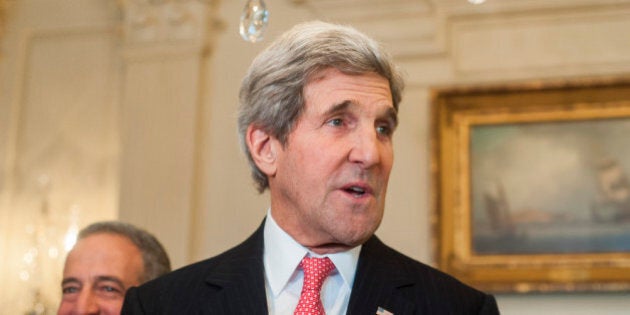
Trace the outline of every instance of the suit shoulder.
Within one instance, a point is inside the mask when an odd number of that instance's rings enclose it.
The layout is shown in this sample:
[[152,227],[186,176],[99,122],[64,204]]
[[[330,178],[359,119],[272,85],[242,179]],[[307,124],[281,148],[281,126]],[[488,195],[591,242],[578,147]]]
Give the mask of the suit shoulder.
[[140,286],[140,292],[150,292],[164,294],[168,291],[176,291],[182,289],[188,289],[203,285],[207,279],[215,274],[228,273],[236,266],[253,263],[253,260],[262,260],[262,241],[259,241],[256,233],[240,244],[218,255],[180,268],[151,281],[147,282]]
[[[409,257],[384,244],[374,236],[364,246],[365,252],[362,251],[362,258],[373,261],[365,264],[363,271],[367,274],[374,274],[380,272],[378,270],[387,270],[380,275],[382,281],[394,281],[400,289],[400,293],[409,301],[414,301],[420,309],[430,306],[434,311],[439,309],[442,314],[498,314],[494,297],[472,287],[450,275],[433,267]],[[432,309],[424,309],[429,312]]]
[[[256,233],[238,246],[211,258],[185,266],[135,288],[128,289],[123,307],[124,314],[184,314],[197,313],[204,307],[208,305],[223,305],[220,300],[221,294],[216,294],[225,291],[227,287],[233,288],[238,285],[241,278],[245,274],[263,279],[262,262],[262,244],[259,240],[260,233]],[[260,285],[264,288],[264,284]]]
[[176,292],[182,288],[189,288],[199,286],[204,282],[204,278],[217,262],[217,256],[185,266],[143,284],[138,288],[141,295],[164,295],[170,294],[167,292]]
[[477,292],[477,290],[463,283],[454,277],[436,268],[414,259],[382,243],[378,238],[375,237],[370,240],[371,244],[367,246],[368,253],[366,253],[366,257],[379,257],[382,262],[393,267],[391,269],[408,277],[416,278],[420,278],[420,280],[428,281],[441,282],[445,285],[460,287],[463,287]]

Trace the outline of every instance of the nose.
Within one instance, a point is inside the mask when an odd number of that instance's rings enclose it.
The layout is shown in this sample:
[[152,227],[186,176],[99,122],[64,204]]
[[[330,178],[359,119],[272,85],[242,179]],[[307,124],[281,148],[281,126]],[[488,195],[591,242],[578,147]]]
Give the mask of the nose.
[[83,290],[80,294],[77,300],[73,314],[79,315],[86,314],[99,314],[99,309],[98,305],[97,298],[90,290]]
[[356,131],[355,135],[352,139],[352,148],[349,157],[350,162],[361,165],[362,168],[367,169],[381,162],[384,146],[382,141],[373,126],[371,127],[367,126]]

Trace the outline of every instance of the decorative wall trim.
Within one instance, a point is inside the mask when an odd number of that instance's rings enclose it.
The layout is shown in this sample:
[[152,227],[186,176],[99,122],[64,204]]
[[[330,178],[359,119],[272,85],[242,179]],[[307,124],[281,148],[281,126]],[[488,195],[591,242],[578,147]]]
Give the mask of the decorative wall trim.
[[[623,5],[590,7],[550,12],[535,12],[489,16],[484,19],[470,19],[466,17],[454,17],[449,22],[449,44],[454,71],[460,76],[482,76],[494,73],[513,73],[538,75],[551,72],[566,73],[577,73],[586,69],[600,69],[613,68],[618,70],[624,67],[630,71],[629,61],[630,45],[625,41],[611,42],[608,36],[619,32],[619,38],[625,37],[623,30],[630,28],[628,20],[630,13],[630,4]],[[521,58],[509,58],[520,54]],[[604,38],[601,34],[608,34]]]
[[[473,5],[464,0],[368,0],[364,1],[348,0],[293,0],[293,2],[309,8],[315,17],[342,23],[351,23],[373,36],[386,45],[396,59],[408,62],[428,59],[433,60],[441,58],[452,61],[453,75],[469,76],[474,75],[465,62],[475,63],[466,59],[472,54],[462,51],[463,47],[469,49],[469,45],[455,45],[455,43],[476,32],[496,26],[496,29],[510,29],[502,25],[514,25],[514,18],[535,23],[546,17],[564,18],[565,23],[574,19],[574,23],[586,23],[595,21],[593,14],[601,16],[605,15],[621,21],[624,14],[627,21],[630,5],[630,0],[559,0],[555,1],[535,0],[513,0],[489,1],[481,5]],[[550,26],[560,23],[546,19]],[[612,23],[601,20],[600,25],[604,28],[604,23]],[[498,69],[496,73],[503,73],[504,69]],[[479,68],[486,65],[479,63]],[[569,68],[563,71],[571,72]]]
[[120,2],[123,16],[122,26],[125,40],[128,45],[154,44],[170,42],[193,42],[207,44],[213,30],[221,28],[222,23],[217,17],[213,15],[218,4],[217,0],[180,0],[176,1],[170,0],[128,0]]
[[[70,27],[63,26],[21,30],[11,35],[17,37],[11,48],[11,61],[15,64],[8,89],[12,89],[10,104],[10,124],[7,128],[5,158],[3,178],[5,185],[0,196],[0,213],[3,221],[1,235],[12,242],[2,248],[9,263],[2,269],[6,274],[6,281],[16,289],[0,299],[0,303],[11,301],[1,309],[17,310],[34,301],[41,302],[44,308],[51,309],[57,305],[59,279],[65,253],[60,245],[67,228],[72,224],[82,226],[91,221],[114,217],[116,209],[117,193],[117,129],[108,127],[116,126],[118,94],[115,72],[118,55],[116,51],[119,33],[115,27],[96,26]],[[23,252],[34,246],[51,246],[55,256],[41,256],[38,268],[22,262]],[[48,232],[45,244],[32,244],[33,234]],[[31,291],[37,289],[37,294],[31,296]],[[35,231],[25,233],[25,228]]]
[[6,0],[0,0],[0,38],[1,38],[4,32],[4,27],[6,18],[7,6]]

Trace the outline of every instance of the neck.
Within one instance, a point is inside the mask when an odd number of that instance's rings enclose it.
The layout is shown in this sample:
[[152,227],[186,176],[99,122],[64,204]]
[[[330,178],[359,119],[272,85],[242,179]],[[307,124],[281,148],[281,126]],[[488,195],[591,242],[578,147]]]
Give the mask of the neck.
[[348,246],[344,244],[329,243],[327,244],[323,244],[316,246],[308,246],[303,244],[303,246],[307,247],[309,250],[319,255],[323,255],[330,254],[347,251],[353,248],[353,246]]

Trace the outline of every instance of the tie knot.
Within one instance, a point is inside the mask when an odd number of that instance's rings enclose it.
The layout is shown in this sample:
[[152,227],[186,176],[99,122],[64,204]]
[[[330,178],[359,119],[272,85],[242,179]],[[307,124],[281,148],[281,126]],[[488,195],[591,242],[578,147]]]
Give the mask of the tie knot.
[[304,272],[304,288],[307,289],[318,291],[320,290],[324,281],[328,276],[335,268],[334,264],[328,257],[320,258],[312,258],[306,257],[301,261],[300,266]]
[[332,261],[328,257],[322,258],[310,258],[306,257],[301,261],[300,266],[304,273],[304,281],[302,290],[298,304],[294,312],[294,315],[325,315],[325,311],[320,296],[320,291],[324,281],[335,267]]

